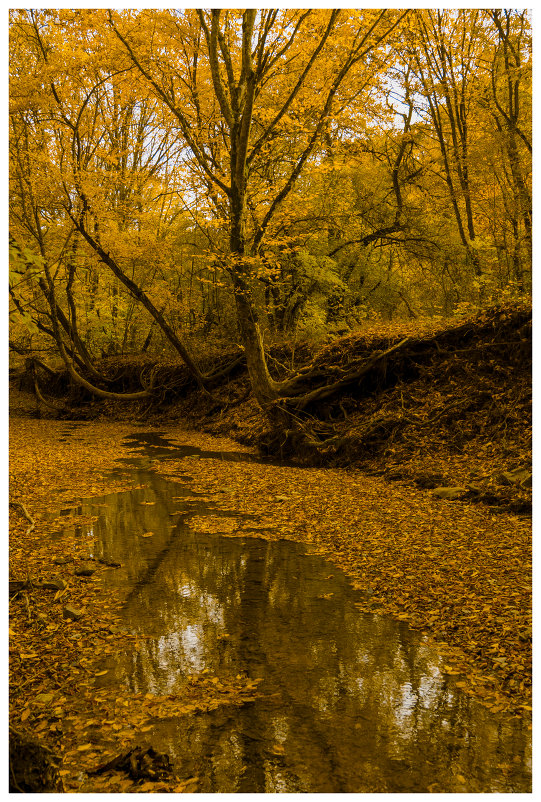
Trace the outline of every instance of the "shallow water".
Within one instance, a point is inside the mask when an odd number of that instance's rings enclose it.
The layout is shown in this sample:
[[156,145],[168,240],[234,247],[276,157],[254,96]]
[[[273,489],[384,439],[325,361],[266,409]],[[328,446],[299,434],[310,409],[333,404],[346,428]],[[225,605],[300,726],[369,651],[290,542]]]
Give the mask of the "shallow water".
[[[79,528],[79,536],[95,535],[94,556],[123,565],[105,574],[105,581],[124,586],[128,592],[123,614],[125,626],[144,637],[138,649],[117,655],[104,682],[115,679],[131,692],[172,693],[184,684],[187,676],[207,669],[216,675],[242,672],[261,680],[258,699],[241,707],[223,707],[210,713],[159,721],[149,735],[154,748],[169,753],[181,778],[199,776],[198,792],[529,792],[531,759],[528,732],[518,719],[492,714],[465,694],[442,672],[443,660],[429,643],[402,623],[380,615],[361,613],[355,605],[363,598],[339,569],[295,542],[196,533],[188,526],[192,515],[232,516],[196,494],[188,476],[174,484],[147,470],[148,458],[180,458],[182,450],[166,448],[167,442],[154,435],[135,438],[147,456],[129,460],[140,489],[106,496],[83,505],[76,511],[98,516],[94,525]],[[203,458],[220,454],[191,449],[183,456]],[[257,524],[245,517],[243,524],[257,532]],[[152,538],[139,536],[152,530]]]

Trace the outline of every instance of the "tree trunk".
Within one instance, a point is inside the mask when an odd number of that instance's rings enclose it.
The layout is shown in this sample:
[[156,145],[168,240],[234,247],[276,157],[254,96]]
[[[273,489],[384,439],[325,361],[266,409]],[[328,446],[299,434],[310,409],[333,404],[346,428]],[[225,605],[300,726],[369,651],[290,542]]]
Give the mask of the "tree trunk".
[[248,371],[254,394],[260,406],[264,409],[279,396],[279,383],[275,382],[270,375],[267,364],[257,311],[247,282],[236,273],[232,274],[233,280],[238,321],[241,338],[246,357]]

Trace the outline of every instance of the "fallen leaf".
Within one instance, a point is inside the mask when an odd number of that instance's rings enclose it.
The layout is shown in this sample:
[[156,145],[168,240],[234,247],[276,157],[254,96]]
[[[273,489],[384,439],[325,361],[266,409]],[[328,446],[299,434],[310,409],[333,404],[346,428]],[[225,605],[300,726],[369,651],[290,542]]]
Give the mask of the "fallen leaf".
[[53,699],[54,697],[54,693],[40,693],[35,697],[35,701],[42,704],[46,704],[50,703]]

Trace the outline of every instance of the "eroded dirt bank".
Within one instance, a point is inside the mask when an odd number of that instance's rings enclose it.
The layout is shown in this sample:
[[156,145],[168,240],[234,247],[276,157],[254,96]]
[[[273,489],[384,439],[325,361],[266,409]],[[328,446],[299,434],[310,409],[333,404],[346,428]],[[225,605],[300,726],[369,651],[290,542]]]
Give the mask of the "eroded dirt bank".
[[[245,363],[237,350],[218,345],[202,347],[201,370],[221,378],[210,387],[211,395],[202,395],[179,360],[142,356],[113,357],[99,362],[99,370],[107,379],[104,388],[123,393],[153,386],[152,398],[130,403],[98,399],[70,383],[64,369],[53,375],[36,368],[43,396],[49,398],[56,408],[38,404],[43,416],[78,420],[146,420],[150,423],[183,424],[192,429],[230,437],[276,457],[318,467],[358,468],[419,489],[456,488],[455,497],[514,513],[527,514],[531,511],[531,305],[492,308],[466,321],[417,321],[371,324],[323,346],[312,343],[286,343],[269,347],[269,363],[273,376],[279,380],[296,374],[302,389],[301,398],[284,399],[284,407],[292,413],[290,432],[271,431],[250,390]],[[30,388],[31,378],[22,368],[15,372]],[[369,371],[363,374],[364,366],[373,361]]]
[[[194,488],[206,494],[228,487],[227,506],[233,511],[257,516],[265,538],[289,538],[306,543],[344,569],[357,585],[371,593],[365,609],[385,611],[432,635],[447,655],[448,672],[460,674],[459,684],[495,710],[528,716],[530,698],[531,623],[530,610],[530,524],[524,516],[493,512],[485,505],[438,498],[430,493],[353,470],[192,459],[189,468]],[[10,445],[11,501],[22,504],[34,521],[32,531],[19,506],[11,507],[11,581],[64,580],[66,587],[44,589],[31,586],[14,596],[10,604],[11,618],[12,724],[33,730],[63,755],[63,780],[68,791],[99,788],[99,777],[81,787],[80,768],[84,766],[93,726],[109,732],[111,756],[132,741],[135,728],[145,727],[149,712],[141,699],[137,706],[113,692],[96,707],[94,687],[97,657],[116,652],[130,636],[114,631],[122,595],[100,587],[100,565],[91,577],[76,574],[77,561],[63,564],[65,540],[51,545],[50,534],[67,524],[65,518],[50,519],[47,514],[79,498],[90,497],[131,485],[106,477],[118,457],[129,454],[123,437],[135,431],[161,431],[171,441],[211,450],[250,451],[249,446],[172,426],[125,423],[38,420],[24,415],[25,400],[12,417]],[[218,694],[210,677],[193,686],[189,699],[170,701],[171,711],[207,709],[220,702],[242,703],[243,695],[251,692],[248,676]],[[174,479],[187,465],[155,459],[151,469]],[[224,531],[228,520],[207,518],[199,523],[205,530]],[[190,790],[189,786],[163,783],[154,790]],[[66,606],[83,614],[76,621],[65,615]],[[135,790],[134,783],[123,779],[117,790]],[[228,533],[235,537],[236,525],[232,518]]]

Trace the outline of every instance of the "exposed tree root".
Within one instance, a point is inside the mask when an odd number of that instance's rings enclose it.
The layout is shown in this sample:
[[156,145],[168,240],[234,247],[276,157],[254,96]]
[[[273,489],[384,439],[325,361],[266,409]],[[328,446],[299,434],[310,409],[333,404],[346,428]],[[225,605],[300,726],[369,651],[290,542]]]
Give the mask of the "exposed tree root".
[[[471,499],[516,512],[529,511],[531,494],[528,488],[499,486],[498,474],[480,466],[480,461],[496,459],[505,471],[520,466],[527,468],[531,459],[531,310],[526,307],[490,310],[475,321],[469,321],[426,337],[413,338],[382,349],[374,358],[373,369],[364,370],[373,360],[363,338],[348,338],[330,346],[312,361],[308,370],[301,373],[308,380],[329,365],[328,377],[363,372],[363,382],[348,381],[348,386],[340,387],[343,378],[305,394],[303,402],[295,407],[296,399],[281,399],[279,416],[258,435],[257,442],[265,453],[298,460],[311,465],[359,465],[395,478],[412,479],[422,487],[435,487],[449,482],[448,471],[460,471],[461,482],[472,483]],[[365,356],[361,366],[347,374],[345,367],[359,362],[357,354]],[[433,464],[432,471],[422,470]]]
[[[145,406],[136,408],[138,417],[181,407],[183,419],[228,434],[238,431],[244,442],[256,443],[268,454],[300,460],[309,464],[367,465],[396,474],[404,460],[422,466],[430,453],[444,450],[457,455],[477,441],[496,451],[500,442],[507,457],[500,463],[504,471],[528,465],[530,457],[529,429],[531,413],[531,307],[525,305],[488,310],[476,318],[421,336],[393,336],[393,329],[368,338],[362,330],[328,345],[314,357],[308,348],[295,350],[307,363],[287,375],[293,352],[284,345],[271,351],[270,359],[285,394],[268,406],[266,423],[252,399],[243,356],[233,351],[219,362],[209,356],[203,363],[209,386],[214,377],[214,396],[201,394],[194,380],[182,364],[143,357],[104,360],[99,370],[115,374],[114,389],[125,399],[135,386],[148,388]],[[43,379],[51,393],[62,390],[62,377],[46,374]],[[105,407],[96,404],[73,411],[76,416],[95,416]],[[528,492],[520,487],[508,500],[514,504],[526,504]],[[83,387],[77,400],[72,386],[70,404],[86,403]],[[479,489],[478,497],[489,499],[492,489]],[[431,481],[416,467],[421,482]],[[64,373],[65,388],[69,383],[69,375]],[[432,474],[442,473],[439,465]]]
[[[298,410],[303,410],[311,403],[330,398],[361,379],[377,366],[379,367],[390,354],[399,350],[409,343],[410,338],[406,338],[384,351],[369,358],[357,369],[348,373],[341,379],[333,383],[321,386],[300,396],[294,391],[299,389],[299,380],[294,378],[290,383],[286,383],[282,388],[287,398],[278,399],[279,402]],[[311,374],[306,374],[301,378],[301,383],[309,382]]]
[[[20,385],[27,375],[36,397],[44,406],[63,414],[68,413],[71,408],[89,397],[120,402],[148,401],[148,409],[169,402],[180,395],[193,391],[196,386],[195,380],[182,363],[166,364],[157,361],[126,358],[122,361],[111,358],[104,360],[103,377],[111,389],[105,390],[89,380],[74,368],[69,359],[64,370],[54,370],[40,360],[33,357],[26,360],[25,372],[18,375]],[[234,373],[245,368],[245,356],[236,352],[203,375],[204,385],[199,392],[217,407],[229,405],[230,401],[223,401],[213,395],[210,388],[218,387]],[[49,392],[55,395],[54,399],[44,394],[40,384],[46,384]],[[69,387],[69,396],[59,401],[57,396],[65,394]],[[44,372],[38,380],[38,367]]]

